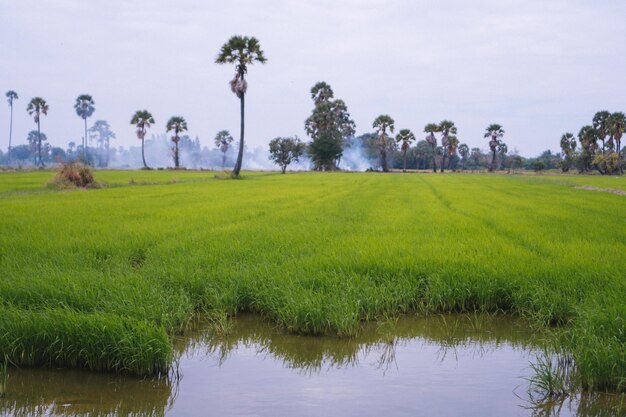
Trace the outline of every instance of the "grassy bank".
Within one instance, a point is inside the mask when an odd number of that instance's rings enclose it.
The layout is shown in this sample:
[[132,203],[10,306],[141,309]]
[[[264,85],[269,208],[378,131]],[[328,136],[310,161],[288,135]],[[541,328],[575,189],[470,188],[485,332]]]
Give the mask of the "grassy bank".
[[218,180],[209,172],[96,172],[97,180],[116,185],[98,190],[62,192],[41,189],[52,173],[0,173],[0,358],[6,353],[15,364],[75,366],[150,374],[166,368],[172,355],[169,335],[181,331],[197,310],[233,314],[242,310],[260,312],[293,332],[354,334],[361,321],[409,311],[475,311],[506,312],[522,316],[539,327],[559,325],[566,330],[561,340],[574,355],[583,381],[590,388],[626,389],[626,256],[626,196],[573,188],[574,184],[626,189],[626,178],[406,174],[298,174],[252,173],[243,180]]

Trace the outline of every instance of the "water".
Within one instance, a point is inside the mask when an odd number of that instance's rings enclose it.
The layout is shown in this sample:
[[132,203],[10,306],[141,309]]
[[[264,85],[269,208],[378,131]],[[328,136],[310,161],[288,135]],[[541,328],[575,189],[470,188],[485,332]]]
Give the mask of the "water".
[[178,378],[174,373],[168,380],[141,379],[69,370],[10,370],[7,398],[0,400],[0,415],[31,416],[93,416],[116,415],[151,416],[492,416],[617,416],[626,409],[626,400],[621,396],[597,394],[571,397],[560,403],[531,407],[527,395],[530,364],[537,352],[537,342],[530,331],[521,323],[508,319],[470,315],[421,318],[409,317],[376,325],[367,325],[356,339],[310,337],[285,334],[256,316],[242,316],[237,319],[232,333],[227,337],[214,337],[210,332],[201,330],[175,340],[178,355]]

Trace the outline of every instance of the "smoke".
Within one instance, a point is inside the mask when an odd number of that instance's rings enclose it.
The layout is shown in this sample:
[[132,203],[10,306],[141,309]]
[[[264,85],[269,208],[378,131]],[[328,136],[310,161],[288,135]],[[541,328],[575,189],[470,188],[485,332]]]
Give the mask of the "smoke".
[[343,155],[340,161],[339,166],[340,169],[348,171],[358,171],[362,172],[375,167],[376,161],[369,160],[365,155],[363,147],[358,142],[353,142],[350,146],[346,147],[343,152]]

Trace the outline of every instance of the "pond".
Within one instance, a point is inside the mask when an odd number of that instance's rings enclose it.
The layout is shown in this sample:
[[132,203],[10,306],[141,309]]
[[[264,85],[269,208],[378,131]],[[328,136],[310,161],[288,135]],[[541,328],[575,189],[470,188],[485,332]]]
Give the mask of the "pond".
[[527,379],[533,374],[530,364],[540,351],[540,341],[522,322],[500,317],[475,315],[407,317],[366,325],[356,338],[298,336],[275,329],[272,324],[256,316],[242,315],[236,319],[228,336],[216,336],[200,323],[197,330],[175,340],[177,365],[169,378],[144,379],[71,370],[29,369],[11,369],[6,398],[0,400],[0,416],[102,416],[106,415],[157,416],[530,416],[606,416],[621,415],[626,409],[624,395],[592,394],[571,396],[558,402],[537,404],[529,401]]

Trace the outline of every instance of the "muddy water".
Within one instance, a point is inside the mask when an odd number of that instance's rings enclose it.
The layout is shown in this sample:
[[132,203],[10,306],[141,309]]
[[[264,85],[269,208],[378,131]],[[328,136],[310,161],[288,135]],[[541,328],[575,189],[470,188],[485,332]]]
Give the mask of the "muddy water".
[[522,323],[500,318],[473,316],[433,316],[429,318],[405,318],[376,325],[367,325],[356,339],[306,337],[286,334],[274,329],[272,325],[254,316],[242,316],[237,319],[229,337],[217,337],[202,329],[175,341],[179,357],[177,371],[169,379],[151,380],[64,370],[11,370],[6,398],[0,400],[0,416],[93,416],[116,415],[149,416],[535,416],[609,416],[626,414],[626,401],[623,397],[601,394],[571,397],[561,402],[533,407],[527,399],[528,378],[532,372],[529,365],[538,349],[538,342]]

